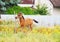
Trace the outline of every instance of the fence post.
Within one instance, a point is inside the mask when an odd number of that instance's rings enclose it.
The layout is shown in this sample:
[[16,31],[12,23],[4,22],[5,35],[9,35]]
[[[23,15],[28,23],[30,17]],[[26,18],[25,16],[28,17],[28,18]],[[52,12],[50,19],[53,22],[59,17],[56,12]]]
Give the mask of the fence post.
[[1,13],[0,15],[0,20],[1,18]]

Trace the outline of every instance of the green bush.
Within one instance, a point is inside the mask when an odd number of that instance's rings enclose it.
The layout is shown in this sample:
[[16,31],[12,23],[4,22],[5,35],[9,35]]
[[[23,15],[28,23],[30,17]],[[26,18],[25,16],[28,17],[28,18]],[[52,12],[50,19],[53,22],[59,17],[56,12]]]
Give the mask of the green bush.
[[28,15],[33,15],[34,14],[34,10],[32,8],[28,7],[22,7],[21,10],[21,12],[27,15],[30,14]]
[[37,10],[36,8],[34,13],[37,14],[43,15],[47,15],[48,13],[47,7],[44,5],[43,6],[37,5]]
[[46,6],[42,6],[38,5],[36,9],[31,8],[29,7],[25,7],[15,6],[7,8],[6,13],[7,14],[14,14],[14,10],[17,15],[19,12],[25,13],[23,14],[27,15],[37,15],[38,14],[43,15],[47,15],[48,13],[47,7]]
[[7,8],[6,13],[7,14],[14,14],[14,10],[16,13],[20,12],[20,7],[18,6],[15,6]]
[[28,7],[24,7],[16,6],[12,6],[14,7],[9,7],[6,12],[6,14],[14,14],[14,10],[16,14],[17,13],[21,12],[27,15],[27,14],[31,15],[34,14],[34,10],[32,8]]

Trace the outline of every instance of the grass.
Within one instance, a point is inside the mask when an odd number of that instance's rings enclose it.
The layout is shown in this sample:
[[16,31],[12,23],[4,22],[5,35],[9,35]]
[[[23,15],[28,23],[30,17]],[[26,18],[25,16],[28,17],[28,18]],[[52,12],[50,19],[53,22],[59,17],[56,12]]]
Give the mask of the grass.
[[[60,26],[57,25],[56,26],[55,25],[53,29],[49,28],[49,27],[37,27],[35,28],[34,26],[32,31],[31,31],[29,29],[25,28],[22,31],[20,31],[22,29],[19,26],[17,30],[17,33],[14,33],[14,28],[15,28],[14,22],[12,22],[12,25],[10,21],[7,25],[8,20],[7,22],[4,22],[4,25],[3,24],[0,24],[0,42],[60,42]],[[9,24],[9,25],[8,25]],[[11,26],[10,26],[11,25]]]

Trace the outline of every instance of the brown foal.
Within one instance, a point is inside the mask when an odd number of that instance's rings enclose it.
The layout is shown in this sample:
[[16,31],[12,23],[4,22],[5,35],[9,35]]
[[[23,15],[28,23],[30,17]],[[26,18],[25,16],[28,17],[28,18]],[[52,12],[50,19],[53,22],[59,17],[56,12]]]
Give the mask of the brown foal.
[[17,18],[16,16],[16,20],[18,18],[20,22],[20,26],[24,28],[24,27],[29,26],[32,31],[32,29],[33,21],[37,23],[39,23],[34,19],[26,18],[25,20],[24,16],[21,14],[23,13],[18,13]]

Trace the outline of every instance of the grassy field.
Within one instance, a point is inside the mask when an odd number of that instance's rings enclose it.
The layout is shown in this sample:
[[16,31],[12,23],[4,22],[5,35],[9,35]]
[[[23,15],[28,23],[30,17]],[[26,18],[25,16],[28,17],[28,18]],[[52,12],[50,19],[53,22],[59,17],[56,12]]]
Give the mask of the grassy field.
[[33,28],[32,32],[29,28],[24,28],[21,32],[21,29],[18,25],[17,32],[17,33],[14,32],[15,24],[15,23],[11,21],[9,22],[3,21],[5,22],[0,22],[0,42],[60,42],[60,26],[56,25],[56,26],[49,28],[51,27],[33,27]]

